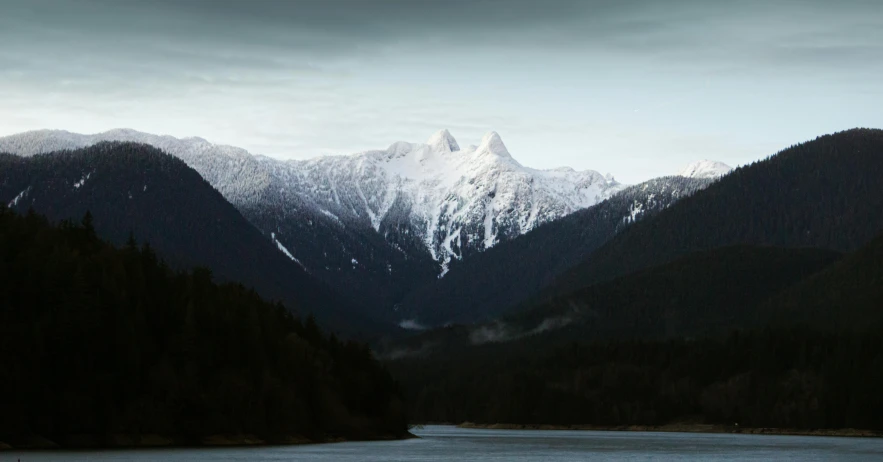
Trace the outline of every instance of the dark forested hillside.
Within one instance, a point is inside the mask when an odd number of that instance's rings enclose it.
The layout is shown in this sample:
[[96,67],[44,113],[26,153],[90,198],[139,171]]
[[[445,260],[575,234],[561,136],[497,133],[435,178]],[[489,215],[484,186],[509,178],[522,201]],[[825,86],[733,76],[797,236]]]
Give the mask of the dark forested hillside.
[[618,232],[634,222],[654,215],[679,200],[709,185],[711,180],[680,177],[663,177],[627,188],[613,197],[597,205],[543,225],[513,240],[500,243],[492,248],[453,266],[447,275],[410,294],[401,305],[400,316],[416,318],[419,322],[434,325],[450,322],[472,322],[500,315],[536,293],[565,271],[584,259]]
[[838,261],[838,254],[825,250],[730,247],[692,255],[668,264],[595,285],[534,310],[485,326],[442,329],[422,337],[422,346],[400,347],[390,367],[407,392],[412,417],[419,421],[573,425],[660,425],[678,422],[805,429],[824,428],[862,428],[883,430],[882,374],[873,373],[883,367],[883,239],[882,235],[868,245]]
[[79,150],[27,157],[0,154],[0,202],[21,213],[31,208],[53,221],[81,218],[87,210],[93,212],[95,230],[102,237],[118,245],[124,244],[130,233],[147,242],[175,268],[187,268],[198,265],[208,267],[219,280],[239,282],[254,288],[265,298],[282,301],[291,308],[314,313],[325,323],[352,332],[377,327],[364,314],[310,276],[255,228],[195,171],[180,160],[148,145],[129,143],[101,143]]
[[689,253],[728,245],[743,244],[790,247],[814,247],[850,252],[867,243],[883,229],[883,197],[880,180],[883,176],[883,130],[856,129],[822,137],[787,149],[765,160],[736,170],[700,193],[679,202],[652,219],[645,220],[623,231],[587,259],[559,279],[545,292],[546,296],[565,294],[600,281],[666,262]]
[[[708,188],[621,232],[547,291],[547,300],[534,299],[533,309],[482,326],[450,328],[432,332],[389,351],[393,373],[403,381],[415,420],[523,424],[656,425],[681,422],[762,427],[883,429],[882,375],[871,373],[883,367],[883,200],[879,179],[883,177],[883,130],[850,130],[793,147],[769,159],[738,170]],[[837,251],[850,253],[838,261]]]
[[464,350],[485,343],[505,343],[530,337],[535,343],[550,346],[579,340],[676,338],[723,334],[735,329],[762,327],[770,320],[771,310],[761,307],[763,301],[829,267],[840,259],[841,254],[828,250],[733,246],[693,254],[663,265],[616,278],[554,299],[526,310],[512,313],[487,323],[434,330],[387,345],[380,351],[385,355],[404,355],[430,351],[438,355]]
[[[332,437],[365,438],[404,436],[407,424],[396,385],[363,344],[342,342],[321,332],[311,317],[304,324],[281,305],[267,303],[239,284],[213,284],[210,271],[173,272],[145,245],[139,246],[132,239],[120,250],[98,239],[91,216],[84,218],[82,226],[65,221],[56,227],[35,213],[19,217],[0,204],[0,347],[0,441],[26,445],[36,434],[65,445],[138,445],[143,436],[179,444],[196,444],[211,436],[251,435],[268,441],[283,442],[305,437],[317,442]],[[108,172],[93,162],[93,179]]]
[[569,323],[557,332],[549,332],[549,336],[557,339],[681,337],[725,333],[733,329],[755,327],[759,320],[758,305],[775,294],[831,265],[842,256],[837,252],[814,249],[789,249],[765,247],[733,246],[693,254],[670,263],[601,283],[559,298],[523,313],[513,314],[510,319],[527,332],[554,319]]
[[765,321],[777,324],[786,323],[805,323],[811,326],[829,328],[855,329],[870,325],[883,324],[883,233],[869,244],[830,268],[811,277],[792,287],[770,300],[761,307],[760,311]]
[[804,429],[835,428],[883,429],[883,374],[873,373],[883,367],[883,333],[880,329],[859,333],[825,333],[788,329],[734,333],[724,338],[714,338],[641,341],[576,342],[556,347],[526,341],[517,345],[486,344],[467,353],[433,358],[411,358],[390,363],[391,370],[406,390],[413,420],[420,422],[457,422],[607,426],[632,425],[661,425],[680,422],[748,427],[770,427]]

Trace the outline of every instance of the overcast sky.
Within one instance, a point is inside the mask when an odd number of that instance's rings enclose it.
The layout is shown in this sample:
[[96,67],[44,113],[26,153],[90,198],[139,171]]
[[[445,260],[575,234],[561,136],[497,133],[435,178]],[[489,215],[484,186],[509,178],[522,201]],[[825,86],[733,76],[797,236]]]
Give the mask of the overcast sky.
[[302,158],[384,148],[396,140],[423,141],[440,128],[448,128],[462,145],[476,144],[485,131],[497,130],[514,157],[527,166],[592,168],[631,183],[674,172],[690,161],[709,158],[735,165],[759,159],[797,142],[852,127],[883,127],[883,2],[875,0],[806,1],[770,0],[761,1],[439,0],[387,1],[376,0],[242,1],[225,0],[0,0],[0,136],[43,127],[90,133],[121,127],[177,136],[197,136],[279,158]]

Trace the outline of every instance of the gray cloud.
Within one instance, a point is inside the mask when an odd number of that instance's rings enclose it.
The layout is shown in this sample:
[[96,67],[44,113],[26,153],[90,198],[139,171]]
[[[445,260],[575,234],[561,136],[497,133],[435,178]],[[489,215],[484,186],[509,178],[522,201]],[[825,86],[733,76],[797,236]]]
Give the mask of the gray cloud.
[[[86,45],[103,52],[118,50],[136,57],[151,52],[170,61],[199,65],[199,55],[230,59],[232,64],[269,63],[259,55],[319,57],[330,55],[357,56],[403,47],[429,49],[451,46],[563,48],[584,50],[590,48],[683,58],[693,52],[742,59],[749,56],[731,55],[731,50],[762,51],[760,58],[779,56],[784,49],[778,45],[789,42],[803,49],[835,46],[859,57],[879,52],[883,20],[875,3],[855,0],[833,3],[821,1],[677,1],[525,0],[372,1],[364,0],[288,1],[176,0],[3,0],[3,41],[25,47],[51,44],[63,48]],[[807,62],[818,63],[818,55],[807,55]]]
[[[0,0],[0,130],[63,128],[93,132],[120,126],[204,137],[266,154],[302,157],[383,147],[398,139],[418,141],[441,127],[451,128],[467,144],[491,128],[502,133],[514,155],[530,166],[549,167],[564,164],[612,171],[623,180],[636,182],[697,158],[714,157],[735,165],[760,157],[786,145],[834,129],[883,124],[872,107],[882,99],[878,75],[883,71],[883,17],[877,0],[757,0],[727,1],[693,0],[323,0]],[[760,126],[778,125],[778,137],[764,133]],[[756,132],[744,141],[735,133]],[[623,171],[641,172],[630,179]]]

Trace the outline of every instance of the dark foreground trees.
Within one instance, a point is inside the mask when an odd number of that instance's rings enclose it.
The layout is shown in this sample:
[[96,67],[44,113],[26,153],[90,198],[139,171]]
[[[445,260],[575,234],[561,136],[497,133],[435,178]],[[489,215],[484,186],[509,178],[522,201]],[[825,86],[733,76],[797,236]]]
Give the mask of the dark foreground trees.
[[214,284],[210,271],[173,272],[145,245],[138,247],[133,239],[121,250],[97,239],[88,217],[82,225],[65,222],[56,227],[33,213],[21,217],[0,206],[0,411],[0,441],[12,442],[36,434],[63,443],[73,437],[99,445],[107,443],[114,435],[165,435],[180,443],[195,443],[208,436],[251,434],[270,441],[283,441],[293,436],[367,438],[403,435],[408,428],[398,387],[365,346],[323,334],[311,317],[303,323],[280,305],[268,303],[239,284]]
[[[537,311],[508,319],[508,338],[479,346],[467,329],[454,327],[418,337],[428,354],[390,363],[392,370],[403,382],[415,421],[580,425],[657,425],[680,422],[804,429],[861,428],[883,431],[883,286],[883,234],[844,258],[820,250],[735,247],[702,253],[577,292]],[[566,327],[539,329],[550,319],[568,319]],[[418,348],[411,348],[412,355],[424,352]],[[517,330],[526,320],[533,323]]]
[[407,391],[414,421],[579,425],[657,425],[680,422],[805,429],[832,428],[883,429],[883,328],[861,333],[823,333],[794,328],[735,333],[722,338],[578,343],[551,348],[530,341],[517,345],[487,345],[455,357],[405,360],[393,363],[391,367]]

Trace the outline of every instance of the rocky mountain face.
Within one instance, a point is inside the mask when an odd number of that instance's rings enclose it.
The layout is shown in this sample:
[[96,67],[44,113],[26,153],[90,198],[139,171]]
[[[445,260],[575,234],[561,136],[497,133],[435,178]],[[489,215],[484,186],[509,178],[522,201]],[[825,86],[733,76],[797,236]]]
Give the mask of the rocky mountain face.
[[442,276],[452,262],[490,248],[498,243],[523,234],[540,225],[597,203],[622,188],[617,182],[594,171],[577,172],[571,169],[537,170],[524,167],[511,156],[499,136],[493,132],[486,134],[478,146],[460,147],[447,130],[434,134],[425,144],[396,143],[385,150],[368,152],[350,156],[324,157],[312,160],[281,162],[265,158],[260,159],[289,192],[309,202],[323,214],[343,223],[372,228],[394,246],[405,248],[422,247],[440,264]]

